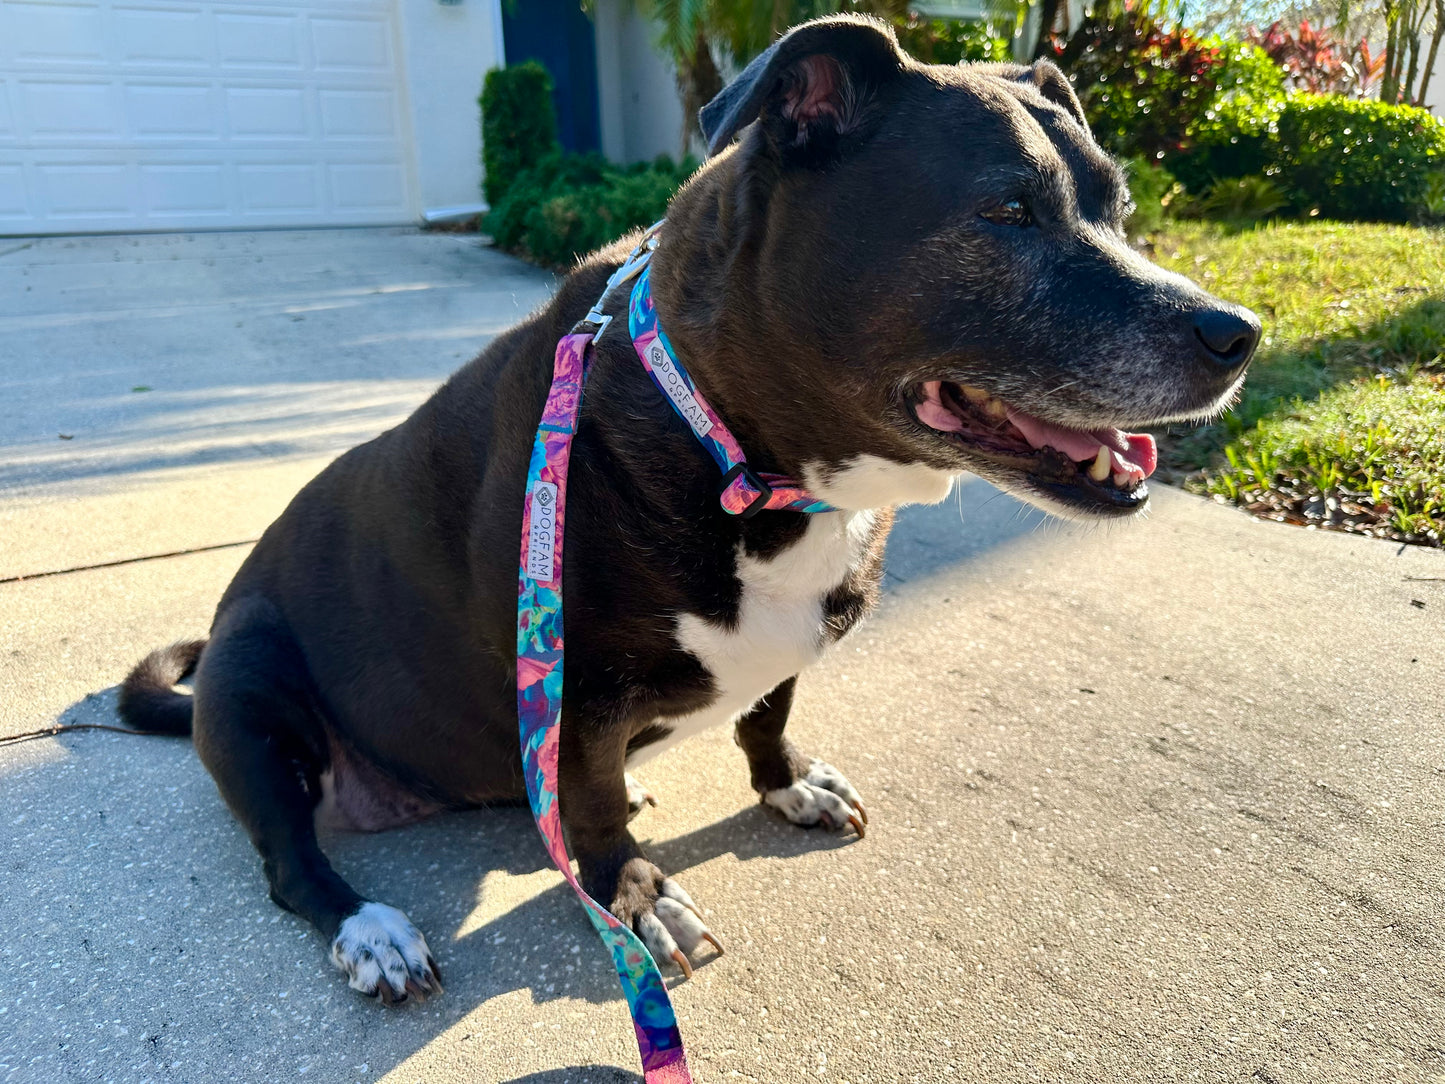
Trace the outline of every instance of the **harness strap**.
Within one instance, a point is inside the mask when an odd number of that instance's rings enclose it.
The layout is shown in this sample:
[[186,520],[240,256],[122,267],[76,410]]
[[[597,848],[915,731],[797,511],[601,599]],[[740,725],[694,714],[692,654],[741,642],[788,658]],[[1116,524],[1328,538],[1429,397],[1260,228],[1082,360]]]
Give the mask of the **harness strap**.
[[638,356],[651,378],[724,473],[720,500],[725,511],[746,519],[764,510],[789,510],[807,513],[828,512],[836,509],[808,494],[797,482],[772,473],[751,471],[738,441],[692,382],[658,320],[650,289],[650,266],[643,269],[631,293],[628,318],[629,330]]

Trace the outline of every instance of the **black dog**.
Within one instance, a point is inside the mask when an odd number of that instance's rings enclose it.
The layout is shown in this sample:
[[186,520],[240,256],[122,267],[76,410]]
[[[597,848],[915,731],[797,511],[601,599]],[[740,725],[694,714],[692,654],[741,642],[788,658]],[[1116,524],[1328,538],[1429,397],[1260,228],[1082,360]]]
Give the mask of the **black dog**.
[[[1128,193],[1121,170],[1095,145],[1069,83],[1053,65],[923,66],[902,54],[885,25],[842,16],[799,27],[759,58],[701,115],[714,157],[672,201],[652,266],[655,306],[681,360],[758,469],[790,475],[839,512],[767,511],[745,521],[721,510],[717,468],[643,370],[626,335],[626,290],[615,291],[606,310],[620,319],[598,345],[573,452],[566,551],[568,642],[559,788],[562,816],[585,888],[641,933],[656,958],[685,959],[707,933],[685,893],[644,856],[626,826],[646,792],[629,789],[626,768],[705,727],[732,722],[761,798],[795,823],[839,829],[866,823],[858,794],[837,770],[794,749],[784,734],[796,676],[874,605],[892,506],[940,500],[965,470],[1050,509],[1074,516],[1124,516],[1145,508],[1153,442],[1120,430],[1213,414],[1235,393],[1260,333],[1255,316],[1147,263],[1125,241]],[[398,909],[365,900],[335,873],[317,844],[318,818],[374,830],[443,810],[523,797],[515,695],[518,544],[530,446],[548,388],[555,345],[595,300],[635,237],[586,259],[543,310],[499,338],[400,426],[342,456],[304,488],[254,549],[220,603],[208,641],[154,652],[126,679],[120,710],[134,727],[193,734],[198,753],[261,854],[274,901],[315,924],[353,987],[391,1002],[440,989],[426,941]],[[194,667],[193,699],[171,688]]]

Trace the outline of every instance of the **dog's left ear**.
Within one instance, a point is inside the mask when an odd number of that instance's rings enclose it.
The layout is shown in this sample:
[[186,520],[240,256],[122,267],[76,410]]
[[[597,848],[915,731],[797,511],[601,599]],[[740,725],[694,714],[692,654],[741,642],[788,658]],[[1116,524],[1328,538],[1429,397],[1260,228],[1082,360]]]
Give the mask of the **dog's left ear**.
[[1019,81],[1035,85],[1045,99],[1065,109],[1088,131],[1089,127],[1088,120],[1068,78],[1057,65],[1047,59],[1041,58],[1020,72]]
[[871,89],[902,71],[905,61],[890,27],[881,21],[861,16],[837,16],[806,23],[792,30],[748,64],[742,73],[699,112],[699,120],[711,156],[726,147],[740,130],[758,118],[779,125],[784,147],[816,147],[833,143],[858,125],[862,107]]

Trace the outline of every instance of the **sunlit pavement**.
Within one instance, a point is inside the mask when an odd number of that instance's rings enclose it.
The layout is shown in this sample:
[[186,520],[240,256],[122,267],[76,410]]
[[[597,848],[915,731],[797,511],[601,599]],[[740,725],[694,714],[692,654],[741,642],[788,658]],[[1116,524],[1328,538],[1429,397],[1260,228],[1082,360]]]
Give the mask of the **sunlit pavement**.
[[[644,781],[662,802],[632,825],[654,857],[690,890],[728,950],[674,990],[698,1081],[1437,1081],[1445,1071],[1445,567],[1441,553],[1273,525],[1164,489],[1146,523],[1105,527],[1056,524],[971,481],[945,505],[905,510],[891,546],[883,610],[801,683],[792,727],[801,745],[843,769],[864,794],[872,820],[865,840],[797,830],[758,805],[730,734],[715,731],[646,766]],[[113,722],[114,685],[144,649],[205,630],[215,601],[258,533],[331,455],[397,421],[457,364],[547,296],[551,277],[451,235],[356,230],[0,241],[0,736],[63,722]],[[257,860],[185,741],[83,732],[0,748],[0,1081],[590,1082],[639,1080],[630,1025],[602,950],[520,807],[449,816],[400,832],[328,840],[336,865],[360,890],[406,910],[427,934],[447,981],[442,999],[390,1012],[345,988],[310,929],[269,903]]]

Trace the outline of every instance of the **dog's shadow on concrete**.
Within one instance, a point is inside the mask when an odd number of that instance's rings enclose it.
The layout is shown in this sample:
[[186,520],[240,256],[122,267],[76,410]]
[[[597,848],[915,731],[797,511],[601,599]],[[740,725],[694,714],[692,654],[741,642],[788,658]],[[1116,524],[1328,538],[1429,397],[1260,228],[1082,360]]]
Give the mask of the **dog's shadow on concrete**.
[[[620,999],[618,984],[573,892],[550,864],[527,808],[522,804],[442,815],[416,826],[373,835],[334,834],[321,841],[337,867],[362,893],[403,906],[425,931],[456,930],[450,943],[432,946],[442,963],[450,997],[457,981],[484,1000],[515,990],[528,990],[534,1003],[575,996],[597,1004]],[[799,828],[755,802],[699,829],[670,839],[649,840],[647,811],[632,823],[633,830],[650,859],[687,887],[686,871],[725,854],[744,862],[759,858],[784,859],[849,845],[855,837]],[[416,854],[427,858],[423,877],[412,878]],[[694,963],[701,970],[717,958],[702,950]],[[669,968],[665,973],[669,987],[684,980]],[[399,865],[407,871],[401,884],[394,875]],[[476,921],[478,912],[490,912],[492,917]],[[699,894],[699,903],[706,909],[707,896]]]
[[[606,1007],[607,1025],[628,1030],[617,978],[572,892],[552,867],[525,804],[443,814],[414,826],[376,834],[327,833],[321,843],[340,874],[365,896],[402,907],[426,934],[446,980],[446,996],[390,1011],[348,989],[326,958],[326,944],[309,925],[270,902],[258,857],[185,739],[79,730],[7,748],[0,764],[0,808],[9,831],[0,834],[0,921],[18,958],[47,961],[40,983],[9,1007],[4,1026],[21,1057],[46,1079],[64,1079],[73,1067],[97,1060],[117,1067],[113,1080],[139,1080],[172,1057],[207,1079],[272,1080],[306,1072],[311,1080],[354,1080],[347,1066],[322,1062],[321,1050],[343,1051],[347,1065],[368,1064],[370,1074],[387,1072],[434,1045],[445,1061],[469,1048],[493,1055],[538,1034],[573,1059],[586,1034],[567,1036],[580,1001]],[[753,801],[711,823],[666,839],[665,810],[644,812],[631,826],[649,855],[668,873],[681,875],[720,856],[780,860],[850,845],[854,837],[798,828]],[[634,1082],[642,1079],[627,1069],[598,1065],[523,1075],[511,1084]],[[58,723],[117,725],[114,687],[85,697],[61,713]],[[255,1073],[230,1073],[228,1062],[196,1064],[200,1058],[254,1059]],[[736,756],[739,798],[747,802],[746,765]],[[702,975],[716,958],[702,950],[694,962]],[[737,753],[722,742],[706,756]],[[518,1011],[518,992],[536,1009]],[[691,885],[704,909],[710,899]],[[669,986],[684,981],[669,969]]]

